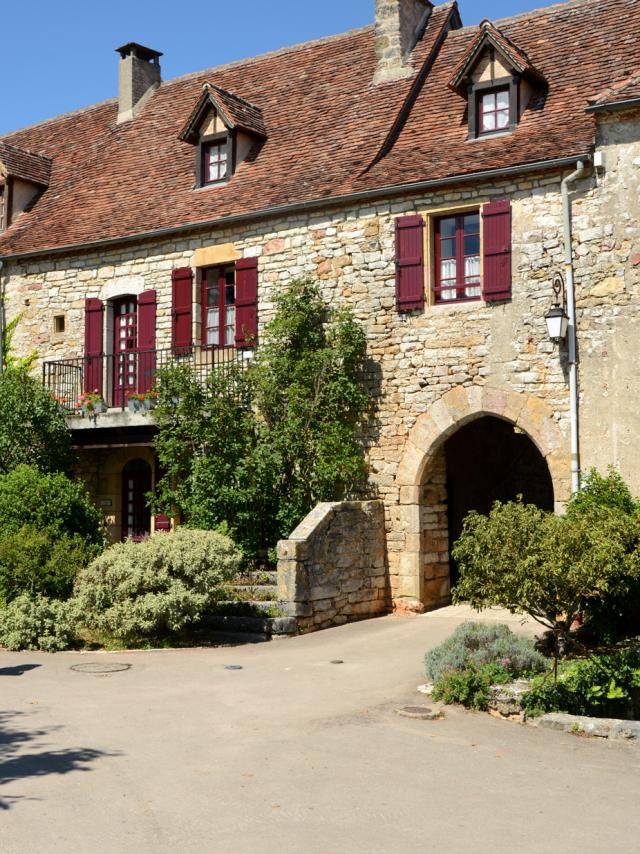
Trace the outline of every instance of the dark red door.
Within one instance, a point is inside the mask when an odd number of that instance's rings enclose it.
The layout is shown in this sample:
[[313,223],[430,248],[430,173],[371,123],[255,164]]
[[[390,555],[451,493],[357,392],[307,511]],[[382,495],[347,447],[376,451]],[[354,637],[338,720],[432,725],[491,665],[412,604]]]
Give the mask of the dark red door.
[[135,297],[124,297],[114,302],[114,375],[113,380],[114,398],[113,405],[117,407],[126,404],[130,393],[137,391],[137,358],[138,340],[137,317],[137,301]]
[[151,467],[147,462],[141,459],[136,459],[128,462],[124,467],[122,473],[122,524],[121,536],[122,540],[131,539],[138,541],[149,535],[151,526],[151,515],[144,496],[151,490]]

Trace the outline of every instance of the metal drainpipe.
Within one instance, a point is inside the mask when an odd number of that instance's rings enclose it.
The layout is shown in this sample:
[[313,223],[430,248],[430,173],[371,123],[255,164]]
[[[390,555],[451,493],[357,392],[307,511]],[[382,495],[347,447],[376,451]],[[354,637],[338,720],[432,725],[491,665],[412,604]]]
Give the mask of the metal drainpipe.
[[569,195],[569,185],[573,183],[583,175],[585,169],[584,162],[580,160],[576,163],[577,169],[562,180],[561,185],[563,212],[565,263],[565,278],[567,294],[569,378],[570,404],[571,458],[571,472],[572,494],[580,492],[580,471],[578,403],[577,343],[574,275],[573,266],[571,210]]

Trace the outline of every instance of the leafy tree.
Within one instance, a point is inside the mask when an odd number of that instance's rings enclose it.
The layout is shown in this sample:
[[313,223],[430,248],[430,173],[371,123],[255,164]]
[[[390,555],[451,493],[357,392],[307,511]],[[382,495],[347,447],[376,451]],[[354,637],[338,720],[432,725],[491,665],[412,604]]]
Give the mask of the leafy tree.
[[487,518],[472,510],[465,520],[462,534],[454,546],[453,554],[460,569],[460,580],[454,591],[454,601],[468,600],[473,607],[480,609],[495,605],[505,607],[513,613],[525,613],[554,632],[556,640],[556,656],[566,642],[571,624],[586,605],[608,594],[626,592],[631,580],[640,577],[640,515],[630,516],[610,507],[584,502],[579,511],[572,507],[561,517],[520,502],[496,503]]
[[72,460],[70,433],[64,415],[50,394],[36,378],[32,377],[24,366],[9,366],[0,376],[0,474],[8,472],[23,463],[36,466],[43,471],[69,471]]
[[242,545],[247,556],[255,558],[292,530],[318,501],[340,499],[351,494],[364,482],[366,469],[359,433],[369,400],[362,383],[366,348],[365,334],[349,312],[327,310],[313,281],[299,280],[276,299],[276,314],[266,330],[257,363],[243,371],[233,367],[213,372],[203,386],[191,369],[180,367],[160,372],[159,387],[157,454],[166,474],[160,482],[154,505],[165,513],[179,511],[190,525],[212,528],[223,524]]
[[23,358],[19,358],[14,355],[13,338],[18,325],[22,318],[22,314],[19,314],[6,324],[2,338],[2,365],[6,368],[14,368],[27,371],[32,368],[37,358],[37,351],[33,351],[27,356]]

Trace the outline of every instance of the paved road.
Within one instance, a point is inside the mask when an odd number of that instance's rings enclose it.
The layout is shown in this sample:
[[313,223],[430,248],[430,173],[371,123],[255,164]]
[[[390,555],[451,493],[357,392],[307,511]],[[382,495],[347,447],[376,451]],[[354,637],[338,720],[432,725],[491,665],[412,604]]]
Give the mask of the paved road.
[[[5,854],[62,852],[126,854],[211,852],[265,854],[471,852],[475,853],[640,852],[640,748],[542,731],[455,709],[437,723],[399,718],[392,709],[403,702],[416,702],[423,651],[447,636],[465,612],[447,609],[414,619],[387,617],[290,640],[231,648],[107,654],[62,654],[0,653],[0,850]],[[130,670],[99,677],[69,670],[72,664],[95,661],[131,663]],[[242,670],[225,670],[224,664],[241,664]]]

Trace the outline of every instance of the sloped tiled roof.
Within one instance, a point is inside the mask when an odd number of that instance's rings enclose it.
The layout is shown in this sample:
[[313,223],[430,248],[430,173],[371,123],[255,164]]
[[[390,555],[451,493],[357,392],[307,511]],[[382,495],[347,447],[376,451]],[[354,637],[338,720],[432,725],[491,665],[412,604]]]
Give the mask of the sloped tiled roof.
[[[495,22],[498,29],[544,76],[548,88],[531,100],[514,134],[468,142],[464,101],[447,87],[453,74],[478,33],[477,26],[449,31],[421,87],[412,78],[374,86],[375,55],[374,32],[371,27],[162,83],[133,121],[118,125],[115,99],[5,136],[3,142],[49,157],[53,163],[50,186],[31,211],[21,216],[0,238],[0,257],[124,238],[234,217],[240,218],[289,205],[327,202],[351,194],[428,180],[451,181],[479,172],[585,155],[593,149],[596,116],[585,112],[590,94],[603,91],[620,76],[620,69],[638,67],[640,36],[640,0],[571,0],[565,3]],[[177,139],[207,81],[230,93],[237,93],[261,111],[267,137],[258,155],[243,162],[229,183],[194,191],[195,158],[192,146]],[[416,75],[428,58],[456,4],[435,6],[425,33],[411,56]]]
[[[496,22],[496,26],[527,55],[546,80],[545,90],[532,97],[514,133],[468,141],[465,100],[448,88],[452,73],[478,32],[476,27],[463,28],[449,33],[406,123],[389,153],[354,184],[357,188],[411,183],[429,178],[450,178],[560,158],[583,157],[593,150],[596,127],[596,117],[586,112],[589,97],[619,77],[621,67],[636,67],[640,58],[640,0],[574,0]],[[625,23],[623,34],[620,25],[622,19]]]
[[507,36],[490,21],[484,20],[480,25],[476,38],[469,45],[452,76],[449,86],[458,92],[468,72],[472,68],[474,61],[485,47],[489,44],[494,46],[503,56],[511,67],[524,76],[534,81],[543,81],[542,76],[519,47],[511,42]]
[[44,187],[48,186],[51,169],[51,160],[41,155],[37,155],[4,142],[0,141],[0,172],[18,178],[35,183]]
[[590,109],[606,106],[613,106],[640,99],[640,66],[634,73],[618,81],[589,99]]

